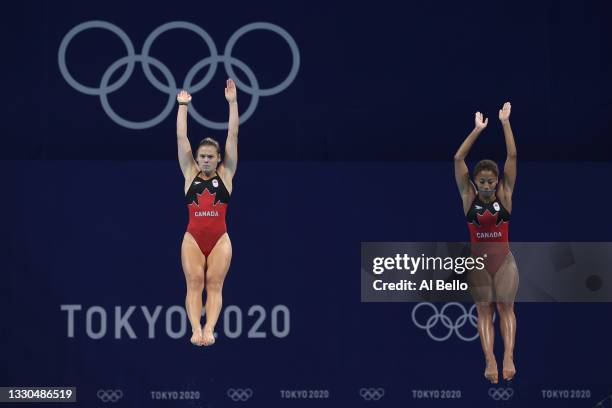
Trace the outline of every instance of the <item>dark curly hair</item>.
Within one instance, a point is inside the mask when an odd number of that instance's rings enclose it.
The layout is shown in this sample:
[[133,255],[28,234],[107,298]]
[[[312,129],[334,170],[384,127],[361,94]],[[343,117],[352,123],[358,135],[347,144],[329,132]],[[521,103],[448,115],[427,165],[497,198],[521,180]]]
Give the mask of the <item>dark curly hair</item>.
[[493,161],[488,159],[484,159],[484,160],[479,161],[475,166],[473,170],[473,178],[476,178],[477,174],[482,171],[484,170],[488,170],[493,172],[497,178],[498,176],[499,178],[499,169],[497,164]]

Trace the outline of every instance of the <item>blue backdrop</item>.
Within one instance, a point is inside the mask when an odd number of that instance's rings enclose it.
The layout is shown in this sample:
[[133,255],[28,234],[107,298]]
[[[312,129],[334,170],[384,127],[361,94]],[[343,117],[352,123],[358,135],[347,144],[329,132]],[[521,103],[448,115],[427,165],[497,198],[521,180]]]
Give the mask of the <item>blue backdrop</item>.
[[[611,6],[606,2],[482,2],[329,4],[306,2],[183,3],[37,2],[10,5],[11,22],[2,28],[7,60],[0,69],[6,74],[0,171],[4,174],[2,255],[0,386],[76,386],[80,406],[339,406],[509,406],[592,407],[612,395],[609,304],[517,303],[517,377],[511,384],[489,385],[482,376],[484,366],[479,341],[464,341],[456,335],[437,343],[410,318],[415,304],[361,304],[359,276],[361,241],[465,241],[468,235],[449,160],[472,126],[474,110],[490,116],[490,123],[469,158],[491,157],[501,163],[505,154],[497,112],[505,100],[513,101],[512,118],[520,159],[510,234],[513,241],[612,241],[612,221],[608,215],[612,123]],[[123,76],[128,62],[112,73],[108,67],[130,53],[117,35],[97,27],[76,34],[65,50],[66,67],[75,80],[95,90],[77,90],[60,70],[60,47],[69,31],[84,21],[106,21],[126,34],[139,56],[148,36],[168,21],[189,21],[207,32],[222,57],[208,85],[194,92],[194,106],[203,117],[221,123],[228,118],[223,94],[224,60],[236,65],[237,78],[254,89],[251,70],[260,90],[251,94],[239,85],[239,105],[243,115],[255,98],[258,103],[240,129],[240,161],[227,221],[235,255],[224,289],[224,308],[217,329],[219,340],[213,348],[191,347],[183,310],[185,284],[180,264],[180,243],[187,222],[181,173],[176,160],[175,107],[164,110],[170,96],[163,68],[153,66],[153,81],[143,73],[141,62],[136,61],[130,78]],[[169,30],[153,41],[148,55],[166,66],[178,88],[197,63],[211,54],[196,32]],[[209,134],[224,140],[224,130],[190,115],[189,132],[192,143]],[[274,25],[244,33],[227,56],[226,42],[254,21]],[[139,123],[159,116],[159,123],[134,130],[116,117]],[[105,73],[108,84],[106,109],[100,89]],[[206,67],[194,74],[194,84],[207,76]],[[497,332],[496,353],[501,356],[501,336]],[[466,325],[464,334],[473,335],[476,328]],[[269,90],[287,79],[280,92]]]

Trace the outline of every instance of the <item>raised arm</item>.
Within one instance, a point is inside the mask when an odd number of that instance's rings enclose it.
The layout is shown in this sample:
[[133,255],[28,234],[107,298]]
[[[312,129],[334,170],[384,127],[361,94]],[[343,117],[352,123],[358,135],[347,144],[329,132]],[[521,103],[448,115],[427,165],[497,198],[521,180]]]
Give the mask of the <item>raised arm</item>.
[[239,116],[238,109],[236,85],[232,79],[226,80],[225,97],[229,106],[229,115],[227,139],[225,145],[225,154],[223,162],[220,168],[224,181],[230,183],[236,171],[238,158],[238,150],[237,152],[238,142]]
[[470,182],[468,169],[466,164],[465,159],[473,144],[481,133],[486,127],[488,123],[488,119],[483,119],[482,113],[476,111],[475,116],[475,127],[467,137],[457,151],[454,157],[454,163],[455,179],[464,203],[464,208],[466,204],[469,205],[474,198],[475,194],[474,190]]
[[177,134],[178,156],[180,167],[185,179],[192,179],[197,171],[197,165],[193,157],[191,146],[187,136],[187,120],[188,106],[191,101],[191,96],[186,90],[182,90],[177,94],[177,99],[179,106],[177,116]]
[[511,111],[511,106],[510,102],[506,102],[503,106],[503,108],[499,110],[499,118],[502,124],[505,140],[507,155],[504,166],[503,185],[505,192],[511,196],[514,188],[517,172],[517,153],[513,133],[510,124],[509,119]]

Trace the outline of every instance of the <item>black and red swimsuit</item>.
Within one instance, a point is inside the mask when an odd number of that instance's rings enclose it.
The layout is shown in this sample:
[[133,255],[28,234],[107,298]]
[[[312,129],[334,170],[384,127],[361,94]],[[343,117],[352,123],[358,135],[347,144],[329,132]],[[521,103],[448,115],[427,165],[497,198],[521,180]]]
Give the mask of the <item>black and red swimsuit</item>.
[[494,274],[499,268],[510,251],[508,240],[508,231],[510,214],[504,207],[498,199],[488,203],[479,200],[478,193],[466,215],[467,222],[470,233],[472,255],[477,256],[483,256],[486,270]]
[[193,236],[203,254],[208,257],[210,253],[219,239],[227,230],[225,221],[227,208],[230,198],[230,194],[223,182],[218,174],[207,180],[200,178],[200,171],[192,182],[186,194],[187,205],[189,212],[189,223],[186,230]]

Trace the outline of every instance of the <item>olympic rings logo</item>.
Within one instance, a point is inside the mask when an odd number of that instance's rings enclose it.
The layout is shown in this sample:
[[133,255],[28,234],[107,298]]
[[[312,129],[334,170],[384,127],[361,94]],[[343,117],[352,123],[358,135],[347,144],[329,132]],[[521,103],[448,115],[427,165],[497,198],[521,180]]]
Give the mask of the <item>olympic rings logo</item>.
[[[119,27],[106,21],[94,20],[79,24],[71,29],[62,39],[58,53],[58,63],[61,74],[68,84],[76,90],[88,95],[99,96],[102,107],[108,116],[118,125],[131,129],[145,129],[155,126],[164,120],[173,109],[178,88],[174,77],[166,65],[159,60],[149,55],[152,44],[162,34],[173,29],[184,29],[197,34],[207,45],[210,55],[196,63],[188,72],[181,87],[188,90],[193,94],[203,89],[212,80],[219,63],[223,63],[226,74],[235,81],[237,88],[251,96],[250,104],[240,117],[241,124],[250,118],[256,109],[260,97],[275,95],[285,90],[296,78],[300,64],[300,56],[298,47],[292,36],[280,26],[265,22],[257,22],[248,24],[235,31],[226,43],[223,55],[218,54],[217,48],[211,36],[200,27],[192,23],[183,21],[174,21],[166,23],[153,30],[144,43],[140,54],[136,54],[134,46],[127,34]],[[125,46],[127,55],[117,60],[106,69],[97,88],[84,85],[75,80],[67,68],[66,55],[69,44],[77,34],[92,28],[106,29],[118,36]],[[292,65],[288,75],[281,83],[269,88],[261,88],[256,76],[247,64],[232,55],[233,48],[241,37],[254,30],[266,30],[274,32],[286,41],[290,48],[292,57]],[[108,95],[120,89],[130,78],[136,62],[140,62],[145,76],[156,89],[168,95],[168,100],[161,113],[151,119],[139,122],[131,121],[119,116],[109,104]],[[191,103],[189,113],[197,122],[206,127],[218,130],[227,128],[227,123],[212,121],[202,116]],[[166,84],[159,81],[151,72],[151,65],[158,69],[165,78]],[[125,64],[125,72],[115,82],[110,83],[111,78],[116,71]],[[192,83],[197,74],[205,67],[210,67],[200,82]],[[241,70],[248,79],[248,86],[236,76],[234,68]]]
[[97,391],[97,397],[103,402],[116,402],[122,398],[123,397],[123,393],[121,389],[113,390],[103,390],[101,389]]
[[362,388],[359,390],[359,394],[364,400],[368,401],[372,401],[372,400],[376,401],[382,399],[385,394],[385,389],[381,388]]
[[243,402],[246,401],[252,397],[253,393],[252,389],[248,388],[243,389],[239,388],[233,389],[235,388],[231,388],[227,390],[227,396],[231,399],[236,402],[241,401]]
[[506,401],[513,397],[513,389],[508,387],[509,388],[489,388],[488,393],[488,394],[492,399],[497,401],[501,400]]
[[[464,335],[460,330],[468,322],[477,330],[477,317],[475,311],[476,307],[475,303],[468,311],[462,303],[454,302],[446,303],[439,311],[435,305],[429,302],[421,302],[414,307],[412,311],[412,318],[413,322],[418,328],[426,330],[431,339],[439,342],[448,340],[454,332],[462,341],[473,341],[479,337],[478,332],[471,336]],[[418,321],[416,316],[417,310],[425,306],[432,308],[433,314],[423,323]],[[461,313],[453,323],[450,317],[445,314],[448,308],[453,306],[458,308]],[[439,336],[433,333],[431,329],[440,323],[449,330],[445,335]],[[492,319],[495,320],[495,314]]]

